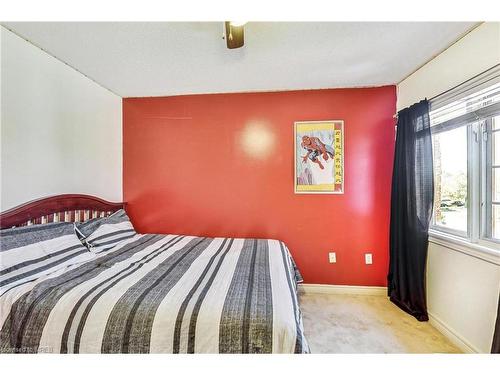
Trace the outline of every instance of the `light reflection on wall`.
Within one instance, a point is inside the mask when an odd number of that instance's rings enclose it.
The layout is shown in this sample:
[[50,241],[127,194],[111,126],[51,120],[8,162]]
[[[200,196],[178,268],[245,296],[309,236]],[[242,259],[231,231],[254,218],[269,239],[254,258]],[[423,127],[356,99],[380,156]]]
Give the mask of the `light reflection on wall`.
[[249,156],[256,159],[267,159],[272,153],[275,143],[275,135],[271,129],[265,121],[250,121],[245,126],[240,136],[239,142],[244,152]]

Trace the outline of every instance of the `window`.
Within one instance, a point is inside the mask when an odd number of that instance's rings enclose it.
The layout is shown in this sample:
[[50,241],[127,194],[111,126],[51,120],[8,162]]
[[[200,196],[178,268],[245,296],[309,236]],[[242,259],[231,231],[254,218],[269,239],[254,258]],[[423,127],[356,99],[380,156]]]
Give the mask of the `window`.
[[461,235],[467,235],[468,229],[468,161],[467,155],[468,145],[468,130],[466,125],[461,127],[433,134],[433,161],[435,188],[434,195],[434,219],[433,224],[440,227],[445,230]]
[[500,249],[500,66],[452,90],[436,100],[431,100],[431,110],[430,114],[433,151],[435,194],[433,216],[431,226],[433,230],[461,237],[475,243]]

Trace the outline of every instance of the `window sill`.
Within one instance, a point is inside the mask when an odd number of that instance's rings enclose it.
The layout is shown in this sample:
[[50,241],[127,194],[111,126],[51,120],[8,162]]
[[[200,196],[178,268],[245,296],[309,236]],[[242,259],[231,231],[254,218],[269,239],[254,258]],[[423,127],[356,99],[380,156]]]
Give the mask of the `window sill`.
[[442,246],[485,261],[498,265],[500,265],[500,250],[488,247],[478,244],[470,242],[459,237],[433,230],[429,230],[429,242]]

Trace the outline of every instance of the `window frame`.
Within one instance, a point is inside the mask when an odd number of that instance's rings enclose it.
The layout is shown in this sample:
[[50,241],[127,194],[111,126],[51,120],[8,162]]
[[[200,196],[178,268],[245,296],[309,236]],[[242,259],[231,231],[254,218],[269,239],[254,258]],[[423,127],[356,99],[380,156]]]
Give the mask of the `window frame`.
[[480,213],[481,217],[479,235],[476,242],[484,246],[500,250],[500,238],[494,238],[492,232],[493,209],[492,188],[493,166],[492,161],[494,157],[493,143],[492,143],[494,131],[500,133],[500,130],[492,131],[492,121],[494,117],[500,116],[500,109],[499,112],[490,114],[488,117],[484,118],[481,124],[481,192]]
[[431,127],[431,136],[462,127],[467,127],[467,232],[461,231],[436,224],[435,215],[433,211],[429,234],[439,239],[448,238],[453,242],[468,243],[474,246],[475,251],[484,251],[488,249],[496,254],[500,255],[500,238],[496,239],[488,236],[488,226],[492,225],[491,221],[493,218],[489,206],[492,202],[487,196],[492,194],[491,189],[492,167],[487,153],[491,152],[491,160],[494,156],[491,143],[492,133],[487,130],[492,128],[492,118],[500,115],[500,110],[483,117],[477,116],[475,121],[456,125],[450,119],[445,126],[439,126]]

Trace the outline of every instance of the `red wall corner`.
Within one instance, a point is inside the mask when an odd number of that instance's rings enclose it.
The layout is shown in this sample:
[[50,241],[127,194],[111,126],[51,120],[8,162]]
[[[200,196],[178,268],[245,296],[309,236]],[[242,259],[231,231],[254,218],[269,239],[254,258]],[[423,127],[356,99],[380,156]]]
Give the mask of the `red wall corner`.
[[[375,88],[314,90],[258,93],[199,95],[156,98],[132,98],[123,100],[123,192],[130,216],[139,231],[151,233],[178,233],[211,236],[275,238],[285,241],[292,253],[307,283],[385,286],[388,263],[388,249],[391,181],[394,145],[394,115],[396,108],[396,92],[395,85]],[[293,124],[295,120],[345,120],[345,193],[341,195],[295,195],[293,191],[294,157]],[[328,251],[337,252],[337,264],[328,264]],[[373,253],[373,265],[364,265],[364,252]]]

